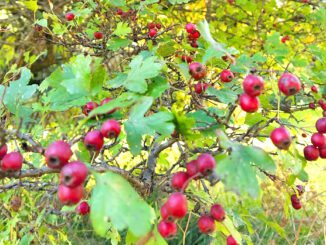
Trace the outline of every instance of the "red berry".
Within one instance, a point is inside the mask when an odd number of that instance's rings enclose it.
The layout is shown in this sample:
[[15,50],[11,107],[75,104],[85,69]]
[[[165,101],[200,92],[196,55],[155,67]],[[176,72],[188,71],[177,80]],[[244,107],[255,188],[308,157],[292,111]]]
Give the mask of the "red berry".
[[99,130],[95,130],[87,133],[84,139],[84,143],[87,149],[91,151],[98,151],[103,147],[104,141],[103,136]]
[[[111,101],[113,100],[110,98],[106,98],[102,100],[100,104],[101,106],[110,102]],[[107,112],[107,114],[111,114],[115,112],[117,109],[118,108],[115,108]]]
[[158,231],[164,239],[165,238],[171,238],[175,236],[177,232],[177,225],[175,223],[171,222],[167,222],[162,220],[162,221],[159,222],[158,227]]
[[88,169],[84,163],[79,161],[75,161],[65,165],[62,169],[60,173],[60,183],[66,186],[73,188],[77,186],[82,184],[85,180],[88,174]]
[[162,27],[163,26],[159,23],[157,23],[156,26],[157,29],[161,29]]
[[262,77],[254,75],[247,75],[243,83],[243,88],[246,94],[247,94],[252,97],[257,96],[259,96],[262,92],[264,88],[264,82]]
[[113,119],[109,119],[111,120],[108,120],[102,124],[101,131],[102,135],[107,138],[117,138],[119,135],[121,131],[121,127],[119,122]]
[[188,64],[192,62],[193,61],[192,57],[186,55],[182,55],[181,60],[187,62]]
[[195,80],[199,80],[205,77],[207,72],[205,66],[198,62],[191,62],[193,63],[189,64],[189,72],[191,75]]
[[191,47],[196,48],[198,48],[198,43],[195,41],[194,41],[190,43]]
[[197,158],[198,170],[199,172],[205,176],[206,176],[212,173],[216,165],[216,162],[213,156],[207,153],[203,153]]
[[304,148],[304,155],[306,160],[310,161],[314,161],[318,159],[319,155],[319,150],[315,147],[313,145],[309,145]]
[[314,84],[311,88],[311,91],[315,93],[318,93],[318,89]]
[[18,152],[13,152],[6,154],[1,161],[1,167],[2,171],[17,171],[21,170],[23,162],[23,156]]
[[227,238],[227,245],[238,245],[237,241],[236,241],[232,235],[229,235]]
[[157,30],[155,29],[150,29],[148,33],[148,36],[151,37],[155,37],[157,33]]
[[231,3],[231,5],[235,3],[235,0],[227,0],[230,5]]
[[258,98],[256,97],[252,97],[244,93],[241,96],[240,94],[239,102],[241,109],[249,113],[251,113],[256,112],[259,108],[260,103]]
[[325,134],[326,132],[326,117],[325,117],[318,119],[316,123],[316,128],[319,133]]
[[34,26],[34,30],[38,32],[39,32],[43,30],[43,27],[41,25],[35,24]]
[[289,40],[290,40],[290,37],[288,36],[284,36],[283,38],[282,36],[281,42],[284,43]]
[[67,21],[70,21],[74,20],[75,16],[73,13],[70,12],[66,14],[65,17]]
[[121,15],[120,16],[124,14],[123,10],[119,8],[118,10],[117,8],[117,15]]
[[91,111],[97,107],[98,107],[98,104],[95,102],[88,102],[83,108],[82,113],[83,111],[83,114],[87,116]]
[[326,157],[326,146],[323,147],[319,149],[319,154],[322,159],[325,159]]
[[205,234],[207,234],[212,233],[215,229],[215,222],[213,218],[209,216],[205,215],[204,215],[200,217],[197,224],[200,231],[201,232]]
[[299,79],[294,75],[290,73],[284,73],[280,78],[278,82],[278,86],[281,92],[287,96],[293,95],[299,92],[301,88],[301,83]]
[[292,140],[289,132],[286,128],[282,126],[273,130],[270,135],[270,138],[275,146],[280,149],[287,150],[290,146]]
[[151,22],[153,23],[149,23],[148,26],[149,29],[154,29],[156,27],[155,23]]
[[181,171],[176,173],[172,176],[171,183],[172,187],[177,190],[182,191],[187,188],[188,184],[189,184],[188,179],[189,177],[187,173],[185,172],[181,172]]
[[190,178],[196,175],[198,175],[199,171],[198,170],[198,164],[197,160],[194,160],[190,161],[190,162],[186,164],[187,173],[189,177]]
[[325,101],[321,99],[321,100],[318,101],[318,103],[323,110],[326,110],[326,102]]
[[293,208],[297,210],[301,209],[302,206],[301,205],[300,199],[298,198],[296,194],[292,194],[294,195],[291,195],[291,203]]
[[103,37],[103,33],[99,31],[95,32],[94,33],[94,39],[102,39]]
[[163,204],[160,210],[161,218],[166,221],[171,222],[174,220],[173,216],[171,216],[167,209],[167,207],[165,203],[164,206]]
[[229,70],[223,70],[220,74],[220,78],[222,82],[227,83],[232,81],[234,77],[234,74]]
[[206,89],[210,86],[206,83],[201,82],[196,84],[195,83],[194,89],[197,94],[200,94],[206,91]]
[[48,166],[49,167],[55,169],[61,168],[66,164],[67,164],[70,158],[73,154],[73,152],[72,152],[69,144],[61,140],[57,141],[56,141],[49,145],[45,152],[46,161]]
[[307,137],[307,134],[306,133],[302,133],[302,137],[305,138]]
[[7,146],[5,143],[4,145],[0,147],[0,161],[7,153]]
[[85,201],[81,202],[76,208],[76,213],[80,215],[84,215],[89,214],[90,210],[90,208],[89,204]]
[[198,39],[201,35],[199,31],[197,30],[195,30],[195,31],[189,34],[189,38],[192,39]]
[[170,195],[166,203],[166,207],[169,214],[174,217],[174,218],[179,219],[183,218],[186,214],[188,209],[186,197],[181,193],[179,192],[177,192]]
[[84,188],[83,185],[80,185],[74,188],[71,188],[64,185],[59,185],[58,190],[58,197],[61,203],[65,205],[72,205],[76,204],[82,199],[83,195]]
[[318,133],[314,133],[311,138],[311,141],[314,146],[317,147],[321,148],[325,146],[326,144],[326,137],[322,134]]
[[185,28],[187,32],[188,33],[192,33],[196,31],[196,26],[195,25],[191,23],[187,23],[185,27]]
[[222,222],[225,218],[225,212],[222,206],[218,204],[216,204],[211,207],[210,214],[212,217],[213,218],[217,221]]
[[314,102],[310,102],[312,103],[309,103],[309,108],[311,109],[315,109],[316,107]]

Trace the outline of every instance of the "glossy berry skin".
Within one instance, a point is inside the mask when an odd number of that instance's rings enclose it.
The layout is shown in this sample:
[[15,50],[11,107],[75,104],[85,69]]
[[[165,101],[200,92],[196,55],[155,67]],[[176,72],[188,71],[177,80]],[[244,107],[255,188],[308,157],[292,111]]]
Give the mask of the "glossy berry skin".
[[163,26],[159,23],[157,23],[156,26],[157,29],[161,29],[162,27]]
[[232,235],[230,235],[228,236],[226,242],[227,240],[227,245],[238,245],[237,241],[236,241]]
[[98,104],[95,102],[89,102],[84,106],[82,111],[84,115],[88,116],[88,115],[91,111],[97,107],[98,107]]
[[199,229],[201,233],[207,234],[212,233],[215,229],[215,222],[213,218],[209,216],[205,215],[204,215],[200,217],[197,224]]
[[288,130],[284,127],[280,127],[273,130],[270,135],[270,138],[275,146],[280,149],[287,150],[288,150],[291,144],[292,138],[291,140],[291,136]]
[[189,34],[189,38],[192,39],[198,39],[201,35],[199,31],[197,30],[195,30],[195,31]]
[[180,191],[180,190],[184,191],[182,190],[186,189],[189,183],[188,181],[189,177],[187,173],[185,172],[183,172],[179,171],[181,172],[177,172],[172,176],[171,183],[172,187],[175,189]]
[[94,33],[94,39],[97,39],[98,40],[103,38],[103,33],[99,31],[95,32]]
[[196,175],[200,176],[199,175],[198,164],[197,160],[194,160],[190,161],[190,162],[186,164],[186,170],[188,171],[186,171],[188,175],[189,178],[191,178]]
[[222,206],[218,204],[216,204],[212,206],[210,212],[211,217],[217,221],[222,222],[225,218],[225,212]]
[[70,12],[66,14],[65,17],[67,21],[70,21],[74,20],[75,16],[73,13]]
[[[113,100],[110,98],[106,98],[102,100],[100,104],[101,106],[110,102],[111,101]],[[107,114],[111,114],[115,112],[117,109],[118,108],[115,108],[107,112]]]
[[184,217],[187,213],[188,208],[186,196],[179,192],[177,192],[171,194],[166,202],[166,207],[168,212],[173,218],[180,219]]
[[189,32],[189,34],[195,32],[196,30],[196,26],[195,25],[191,23],[187,23],[185,27],[185,28],[188,34]]
[[99,130],[94,130],[87,133],[84,139],[84,143],[87,149],[91,151],[99,151],[103,147],[104,141],[103,136]]
[[207,83],[203,83],[201,82],[196,84],[195,83],[194,89],[197,94],[200,94],[206,91],[209,86]]
[[119,122],[113,119],[110,119],[106,121],[102,124],[101,130],[101,134],[106,138],[117,138],[119,135],[121,131],[121,127]]
[[322,159],[326,159],[326,146],[324,146],[324,147],[319,149],[319,154]]
[[5,144],[1,146],[0,149],[0,161],[7,153],[7,145]]
[[318,93],[318,89],[314,84],[311,88],[311,91],[314,93]]
[[66,186],[73,188],[77,186],[82,184],[85,180],[88,174],[88,169],[84,163],[79,161],[75,161],[65,165],[61,170],[60,175],[60,183]]
[[76,208],[76,213],[80,215],[86,215],[90,213],[90,208],[89,204],[85,201],[81,202]]
[[304,148],[304,156],[306,160],[310,161],[314,161],[318,159],[319,155],[319,150],[315,147],[313,145],[309,145]]
[[171,238],[175,236],[177,232],[177,225],[175,223],[171,222],[163,221],[164,220],[160,221],[157,228],[158,228],[158,232],[160,233],[163,238]]
[[64,185],[59,185],[58,190],[58,197],[61,203],[65,205],[72,205],[76,204],[82,199],[83,195],[84,188],[83,185],[80,185],[74,188],[71,188]]
[[247,112],[250,113],[256,112],[259,108],[260,103],[258,98],[256,97],[252,97],[244,93],[241,96],[240,94],[239,103],[242,110]]
[[156,36],[157,32],[157,30],[155,29],[150,29],[148,33],[148,36],[152,38]]
[[316,147],[322,148],[323,147],[326,145],[326,137],[322,134],[318,133],[314,133],[311,138],[311,143]]
[[13,152],[6,154],[1,161],[1,167],[2,171],[17,171],[21,170],[23,162],[23,156],[18,152]]
[[280,78],[278,82],[278,86],[280,90],[284,95],[288,96],[293,95],[299,92],[301,88],[301,83],[299,79],[294,75],[290,73],[284,73]]
[[216,162],[213,156],[207,153],[203,153],[197,158],[198,170],[202,175],[206,176],[212,173],[216,165]]
[[318,119],[316,123],[316,128],[319,133],[324,134],[326,133],[326,117],[325,117]]
[[45,152],[45,154],[46,162],[49,168],[58,169],[62,168],[65,164],[67,164],[70,158],[73,154],[71,150],[70,145],[64,141],[60,140],[56,141],[49,145]]
[[174,220],[173,216],[170,215],[167,209],[167,208],[166,204],[165,204],[161,206],[160,213],[162,220],[166,221],[171,222]]
[[264,82],[262,77],[254,75],[247,75],[243,82],[243,88],[245,93],[252,97],[259,96],[262,92],[264,88]]
[[148,26],[149,29],[154,29],[156,27],[155,23],[151,22],[153,23],[149,23]]
[[193,63],[189,64],[189,72],[192,77],[196,80],[199,80],[205,77],[207,72],[205,66],[198,62],[191,62]]
[[220,74],[220,80],[225,83],[231,82],[234,78],[234,74],[229,70],[223,70]]
[[301,209],[302,206],[301,205],[300,199],[298,198],[296,194],[292,194],[294,195],[291,195],[291,203],[293,208],[297,210]]

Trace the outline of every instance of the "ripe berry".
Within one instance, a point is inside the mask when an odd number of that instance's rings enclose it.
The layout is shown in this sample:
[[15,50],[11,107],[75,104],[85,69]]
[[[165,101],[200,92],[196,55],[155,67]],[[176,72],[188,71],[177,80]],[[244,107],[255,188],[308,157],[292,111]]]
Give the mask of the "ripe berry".
[[192,33],[196,31],[196,26],[195,25],[191,23],[187,23],[185,27],[185,28],[187,32],[188,33]]
[[311,141],[314,146],[317,147],[321,148],[326,145],[326,137],[322,134],[318,133],[314,133],[311,138]]
[[150,29],[148,33],[148,36],[151,37],[155,37],[157,33],[157,30],[155,29]]
[[67,164],[70,158],[73,154],[73,152],[72,152],[69,144],[63,141],[59,140],[60,141],[56,141],[49,145],[45,152],[46,161],[48,166],[48,167],[56,169],[58,168],[62,168],[65,164]]
[[82,199],[83,195],[84,188],[83,185],[80,185],[74,188],[71,188],[64,185],[59,185],[58,190],[58,197],[61,203],[65,205],[72,205],[76,204]]
[[318,101],[318,103],[323,110],[326,110],[326,102],[325,101],[321,99],[321,100]]
[[181,60],[188,63],[188,64],[192,62],[193,61],[192,57],[186,55],[182,55]]
[[163,26],[159,23],[157,23],[156,26],[157,29],[161,29],[162,27]]
[[6,154],[1,161],[1,169],[4,171],[17,171],[21,170],[23,162],[23,156],[18,152],[13,152]]
[[302,206],[301,205],[300,199],[298,198],[296,194],[292,194],[294,195],[291,195],[291,203],[293,208],[297,210],[301,209]]
[[316,128],[319,133],[325,134],[326,132],[326,117],[325,117],[318,119],[316,123]]
[[[110,102],[111,101],[113,100],[110,98],[106,98],[102,100],[100,104],[101,106]],[[115,112],[117,109],[118,108],[115,108],[107,112],[107,114],[111,114]]]
[[315,93],[318,93],[318,89],[314,84],[311,88],[311,91]]
[[273,130],[270,135],[270,138],[275,146],[280,149],[287,150],[290,146],[292,140],[290,134],[286,128],[282,126]]
[[82,184],[85,180],[88,174],[88,169],[84,163],[79,161],[75,161],[65,165],[62,169],[60,173],[60,183],[66,186],[73,188],[77,186]]
[[191,47],[196,48],[198,48],[198,43],[195,41],[193,41],[190,43]]
[[84,215],[89,214],[90,210],[90,208],[89,204],[85,201],[81,202],[76,208],[76,213],[80,215]]
[[186,214],[188,209],[186,197],[181,193],[179,192],[175,192],[177,193],[172,193],[169,197],[166,203],[166,207],[169,214],[174,217],[174,218],[179,219],[183,218]]
[[102,135],[107,138],[117,138],[119,135],[121,131],[121,127],[119,122],[113,119],[109,119],[111,120],[108,120],[102,124],[101,131]]
[[167,209],[167,207],[165,203],[164,205],[162,205],[160,209],[160,213],[162,220],[169,221],[167,222],[172,222],[174,220],[173,216],[171,216]]
[[299,92],[301,88],[301,83],[299,79],[294,75],[290,73],[284,73],[280,78],[278,82],[278,86],[281,92],[287,96],[293,95]]
[[177,225],[175,223],[171,222],[167,222],[162,220],[162,221],[159,222],[158,227],[158,231],[164,239],[165,238],[171,238],[175,236],[177,232]]
[[229,70],[224,70],[220,73],[220,77],[221,81],[227,83],[232,81],[234,77],[234,74]]
[[187,188],[188,184],[189,184],[188,179],[189,177],[187,173],[185,172],[181,172],[181,171],[176,173],[172,176],[171,183],[172,187],[177,190],[182,191]]
[[7,151],[7,146],[5,143],[4,145],[0,147],[0,160],[6,155]]
[[206,75],[206,67],[200,63],[198,62],[191,62],[193,63],[189,64],[189,72],[191,75],[195,80],[199,80],[205,77]]
[[284,43],[289,40],[290,40],[290,37],[288,36],[284,36],[283,38],[282,36],[281,42]]
[[149,29],[154,29],[156,27],[155,23],[151,22],[153,23],[149,23],[148,26]]
[[212,173],[216,165],[216,164],[215,160],[213,156],[207,153],[203,153],[197,158],[198,170],[199,172],[205,176],[206,176]]
[[206,83],[201,82],[196,84],[195,83],[194,89],[197,94],[200,94],[206,91],[206,89],[210,86]]
[[227,238],[227,245],[238,245],[237,241],[236,241],[232,235],[229,235]]
[[198,175],[199,171],[198,170],[198,164],[197,160],[194,160],[190,161],[190,162],[186,164],[186,170],[188,171],[186,171],[189,177],[190,178],[196,175]]
[[89,102],[84,106],[82,111],[84,115],[88,116],[88,115],[91,111],[97,107],[98,107],[98,104],[95,102]]
[[212,217],[213,218],[217,221],[222,222],[225,218],[225,212],[222,206],[218,204],[216,204],[211,207],[210,214]]
[[35,24],[34,26],[34,30],[38,32],[39,32],[43,30],[43,27],[41,25]]
[[201,35],[199,31],[197,30],[195,30],[195,31],[189,34],[189,38],[194,39],[198,39]]
[[69,12],[70,13],[66,13],[65,17],[67,21],[71,21],[74,20],[75,16],[73,13]]
[[326,157],[326,146],[323,147],[319,149],[319,154],[322,159],[325,159]]
[[213,218],[209,216],[205,215],[204,215],[200,217],[197,224],[200,231],[201,232],[205,234],[207,234],[212,233],[215,229],[215,222]]
[[240,94],[239,102],[241,109],[249,113],[251,113],[256,112],[259,108],[260,103],[258,98],[256,97],[252,97],[244,93],[241,96]]
[[264,82],[262,77],[254,75],[247,75],[243,82],[243,88],[246,94],[247,94],[252,97],[259,96],[262,92],[264,88]]
[[116,13],[118,14],[116,15],[120,15],[120,16],[124,14],[123,10],[119,8],[119,10],[118,8]]
[[84,139],[84,143],[87,149],[91,151],[98,151],[103,147],[104,141],[103,136],[99,130],[94,130],[87,133]]
[[102,39],[103,37],[103,33],[99,31],[95,32],[94,33],[94,39]]
[[315,147],[313,145],[309,145],[304,148],[304,155],[306,160],[310,161],[314,161],[318,159],[319,155],[319,150]]
[[316,107],[314,103],[315,102],[311,102],[310,104],[309,102],[309,108],[311,109],[315,109]]

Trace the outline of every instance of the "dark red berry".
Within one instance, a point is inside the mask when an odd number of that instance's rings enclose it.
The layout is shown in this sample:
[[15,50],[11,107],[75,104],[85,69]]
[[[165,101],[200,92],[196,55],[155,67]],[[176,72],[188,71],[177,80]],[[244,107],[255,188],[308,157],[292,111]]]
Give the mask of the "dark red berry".
[[6,154],[1,161],[1,167],[2,171],[6,172],[7,171],[17,171],[21,170],[23,162],[23,157],[20,152],[13,152]]
[[234,77],[234,74],[229,70],[223,70],[220,74],[220,78],[222,82],[227,83],[232,81]]
[[192,39],[198,39],[201,35],[199,31],[197,30],[195,30],[195,31],[189,34],[189,37]]
[[319,154],[322,159],[325,159],[326,157],[326,146],[323,147],[319,149]]
[[282,36],[281,42],[284,43],[289,40],[290,40],[289,36],[284,36],[283,38]]
[[194,160],[190,161],[190,162],[186,164],[187,173],[189,177],[190,178],[196,175],[199,175],[198,164],[197,160]]
[[278,86],[281,92],[287,96],[293,95],[299,92],[301,88],[301,83],[299,79],[294,75],[290,73],[284,73],[280,78],[278,82]]
[[155,29],[150,29],[148,33],[148,36],[153,38],[154,37],[156,36],[157,32],[157,30]]
[[124,14],[123,10],[119,8],[119,10],[118,8],[116,13],[118,14],[116,15],[120,15],[120,16]]
[[149,29],[154,29],[156,27],[155,23],[151,22],[153,23],[149,23],[148,26]]
[[166,204],[165,204],[161,206],[160,213],[162,219],[166,221],[171,222],[174,220],[173,215],[172,217],[168,211]]
[[110,119],[106,121],[102,124],[101,131],[102,135],[107,138],[117,138],[119,135],[121,131],[121,127],[119,122],[113,119]]
[[316,123],[316,128],[319,133],[324,134],[326,133],[326,117],[325,117],[318,119]]
[[319,155],[319,150],[315,147],[313,145],[309,145],[304,148],[304,155],[306,160],[310,161],[314,161],[318,159]]
[[72,152],[69,144],[61,140],[57,141],[56,141],[49,145],[45,152],[46,161],[48,166],[48,167],[56,169],[61,168],[66,164],[67,164],[70,158],[73,154],[73,152]]
[[60,175],[60,183],[64,185],[72,188],[82,184],[85,180],[88,174],[88,169],[84,163],[79,161],[75,161],[65,165],[61,170]]
[[166,207],[169,214],[174,217],[174,218],[179,219],[183,218],[186,214],[188,209],[186,196],[179,192],[177,192],[170,195],[166,203]]
[[315,93],[318,93],[318,89],[314,84],[311,88],[311,91]]
[[300,199],[298,198],[296,194],[292,194],[294,195],[291,195],[291,203],[293,208],[297,210],[301,209],[302,206],[301,205]]
[[172,176],[171,183],[172,187],[177,190],[182,191],[187,188],[188,184],[189,184],[188,180],[189,178],[188,174],[185,172],[181,172],[181,171],[176,173]]
[[321,100],[318,101],[318,103],[323,110],[326,110],[326,102],[325,101],[321,99]]
[[291,136],[289,132],[286,128],[282,126],[273,130],[270,135],[270,138],[275,146],[280,149],[286,150],[290,147],[292,139],[291,140]]
[[85,201],[81,202],[76,208],[76,213],[80,215],[86,215],[90,213],[90,208],[89,204]]
[[189,72],[191,75],[195,80],[199,80],[205,77],[206,75],[206,67],[200,63],[198,62],[191,62],[193,63],[189,64]]
[[257,96],[259,96],[262,92],[264,88],[264,82],[262,77],[254,75],[247,75],[243,82],[243,88],[246,94],[247,94],[252,97]]
[[209,86],[207,83],[200,82],[196,84],[195,83],[194,89],[197,94],[200,94],[206,91]]
[[7,153],[7,145],[5,144],[1,146],[0,151],[0,161]]
[[215,222],[213,218],[209,216],[205,215],[204,215],[200,217],[197,224],[200,231],[201,232],[205,234],[207,234],[212,233],[215,229]]
[[171,238],[175,236],[177,232],[177,225],[175,223],[171,222],[163,221],[163,220],[159,222],[158,227],[158,231],[164,239],[165,238]]
[[314,133],[311,138],[311,141],[314,146],[317,147],[321,148],[325,146],[326,144],[326,138],[323,134],[319,133]]
[[84,115],[88,116],[88,115],[91,111],[97,107],[98,107],[98,104],[95,102],[89,102],[84,106],[82,111]]
[[87,149],[91,151],[98,151],[103,147],[104,141],[103,136],[99,130],[95,130],[87,133],[84,139],[84,143]]
[[309,108],[311,109],[315,109],[316,107],[314,102],[310,102],[312,103],[309,103]]
[[196,48],[198,48],[198,43],[195,41],[193,41],[190,43],[191,47]]
[[212,217],[213,218],[217,221],[222,222],[225,218],[225,212],[222,206],[218,204],[216,204],[211,207],[210,214]]
[[250,113],[256,112],[259,108],[260,103],[258,98],[256,97],[252,97],[244,93],[241,96],[240,94],[239,103],[242,110],[247,112]]
[[212,173],[213,172],[216,165],[216,162],[213,156],[207,153],[203,153],[197,158],[198,170],[199,172],[205,176],[206,176]]
[[157,29],[161,29],[162,27],[163,26],[159,23],[157,23],[156,26]]
[[98,39],[98,40],[103,38],[103,33],[99,31],[95,32],[94,33],[94,39]]
[[67,21],[70,21],[74,20],[75,16],[73,13],[70,12],[66,14],[65,17]]
[[226,242],[227,240],[227,245],[238,245],[237,241],[236,241],[232,235],[230,235],[228,236]]
[[83,195],[84,189],[83,185],[80,185],[74,188],[71,188],[64,185],[59,185],[58,190],[58,197],[61,203],[65,205],[72,205],[76,204],[82,199]]

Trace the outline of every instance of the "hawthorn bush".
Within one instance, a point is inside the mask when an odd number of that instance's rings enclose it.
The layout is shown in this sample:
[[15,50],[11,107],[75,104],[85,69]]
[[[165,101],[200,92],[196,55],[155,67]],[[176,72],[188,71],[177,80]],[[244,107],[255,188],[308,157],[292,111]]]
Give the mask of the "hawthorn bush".
[[321,0],[134,0],[46,1],[41,0],[17,1],[3,0],[1,5],[0,93],[1,97],[0,160],[1,244],[63,244],[67,243],[104,244],[324,244],[325,197],[326,119],[325,32],[326,12]]

